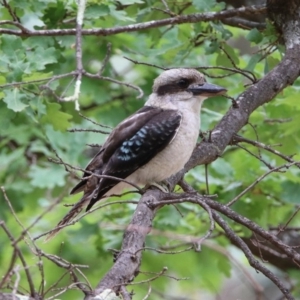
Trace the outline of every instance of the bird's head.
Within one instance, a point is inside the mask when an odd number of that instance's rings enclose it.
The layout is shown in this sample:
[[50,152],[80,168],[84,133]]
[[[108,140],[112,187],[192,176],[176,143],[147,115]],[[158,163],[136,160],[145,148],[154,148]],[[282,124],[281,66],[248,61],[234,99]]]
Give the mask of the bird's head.
[[208,83],[206,81],[203,74],[194,69],[182,68],[172,69],[165,71],[159,76],[155,79],[153,87],[153,92],[159,96],[172,95],[174,96],[175,94],[180,95],[180,99],[185,100],[193,97],[199,97],[203,100],[206,98],[226,93],[226,89],[220,86]]

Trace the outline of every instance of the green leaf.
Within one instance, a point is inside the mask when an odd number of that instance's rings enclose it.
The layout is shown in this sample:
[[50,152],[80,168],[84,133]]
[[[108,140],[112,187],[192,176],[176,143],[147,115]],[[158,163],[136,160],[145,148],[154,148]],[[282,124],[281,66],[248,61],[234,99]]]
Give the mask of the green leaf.
[[11,120],[15,115],[15,114],[10,108],[9,110],[5,103],[1,101],[0,102],[0,133],[1,135],[5,133],[6,129],[10,126]]
[[256,54],[252,56],[251,57],[248,63],[248,64],[245,69],[249,71],[253,71],[257,63],[261,60],[262,56],[261,54]]
[[204,45],[205,49],[205,54],[209,55],[210,54],[217,53],[219,50],[219,42],[215,41],[210,41],[208,45],[206,44]]
[[72,236],[72,237],[71,241],[75,244],[84,243],[89,237],[93,235],[98,236],[99,232],[99,225],[96,223],[89,223],[83,219],[80,223],[81,223],[81,227],[82,228],[70,231],[69,231]]
[[6,77],[0,75],[0,84],[5,84],[6,82]]
[[85,18],[88,19],[96,19],[100,17],[108,15],[110,11],[108,6],[102,4],[100,5],[90,5],[90,6],[86,8],[85,14]]
[[57,28],[57,24],[61,22],[65,18],[67,11],[66,12],[67,6],[65,2],[66,1],[55,1],[57,5],[53,5],[48,8],[43,18],[47,20],[46,24],[51,27]]
[[222,10],[223,8],[224,10],[225,4],[223,2],[219,3],[218,4],[216,0],[209,0],[211,1],[203,0],[193,0],[193,6],[197,9],[201,11],[207,11],[214,10],[218,5],[218,9]]
[[10,153],[0,153],[0,169],[1,171],[5,170],[5,169],[10,167],[13,162],[18,160],[18,158],[22,157],[24,154],[24,150],[26,150],[22,147]]
[[22,40],[21,38],[13,35],[6,35],[4,34],[1,39],[1,52],[4,52],[7,56],[12,57],[14,57],[16,51],[23,49]]
[[233,190],[234,190],[242,185],[242,182],[233,182],[231,183],[225,187],[223,191],[226,192]]
[[13,88],[12,90],[8,90],[4,91],[5,95],[5,96],[3,99],[3,100],[7,105],[7,107],[15,112],[19,112],[25,109],[28,105],[23,103],[21,100],[25,98],[25,94],[19,92],[21,91],[17,88]]
[[126,12],[126,11],[121,10],[117,10],[114,6],[110,5],[110,15],[116,19],[121,21],[125,21],[128,22],[126,21],[134,22],[135,20],[135,18],[128,17],[127,13]]
[[233,36],[232,32],[230,31],[226,28],[224,26],[221,22],[217,22],[215,23],[211,23],[212,29],[213,27],[216,31],[221,33],[222,39],[227,40]]
[[40,188],[47,188],[52,189],[56,186],[64,186],[65,182],[64,176],[65,178],[66,173],[63,167],[53,164],[48,164],[44,167],[42,167],[35,165],[30,166],[29,177],[31,179],[30,183],[34,186]]
[[46,114],[46,106],[43,101],[43,98],[40,96],[31,100],[29,104],[32,109],[35,113],[36,117],[41,117],[41,116]]
[[300,192],[300,184],[289,181],[285,181],[281,184],[282,190],[281,199],[285,202],[296,204],[299,204],[300,202],[300,196],[299,198]]
[[265,68],[264,70],[265,74],[272,70],[277,64],[278,66],[279,60],[271,56],[268,56],[265,61]]
[[46,156],[50,156],[52,154],[43,142],[39,140],[31,142],[29,149],[30,152],[35,153],[42,153]]
[[263,37],[262,33],[255,28],[253,29],[247,34],[246,39],[257,44],[261,42],[263,38]]
[[32,81],[39,80],[43,79],[50,78],[54,75],[53,74],[52,72],[47,73],[45,72],[41,73],[43,72],[34,72],[29,75],[24,75],[23,78],[24,81]]
[[225,177],[227,179],[231,178],[233,174],[233,170],[231,165],[222,158],[218,158],[220,159],[216,160],[212,163],[211,164],[212,169],[214,169],[221,177]]
[[229,278],[231,274],[231,266],[230,262],[225,256],[221,255],[218,257],[217,258],[217,266],[220,271],[227,277]]
[[61,107],[62,106],[56,103],[48,103],[47,106],[47,114],[41,118],[42,123],[47,123],[52,124],[53,128],[56,130],[64,131],[65,130],[70,126],[69,120],[72,119],[72,115],[60,111]]
[[41,36],[37,39],[36,37],[30,37],[25,40],[24,39],[24,43],[27,47],[34,48],[41,47],[45,49],[55,46],[55,38],[53,37]]
[[[286,97],[279,102],[281,103],[274,108],[281,116],[282,114],[282,110],[284,109],[283,105],[286,105],[292,107],[293,110],[298,108],[299,110],[299,97],[298,93],[294,93]],[[277,108],[281,109],[279,111],[279,113],[276,109]],[[292,111],[288,111],[289,114],[293,112]]]
[[34,51],[29,51],[27,54],[27,58],[31,65],[31,68],[37,70],[44,70],[47,64],[51,64],[57,62],[57,58],[58,54],[56,49],[53,47],[51,47],[47,49],[45,49],[41,47],[37,47]]

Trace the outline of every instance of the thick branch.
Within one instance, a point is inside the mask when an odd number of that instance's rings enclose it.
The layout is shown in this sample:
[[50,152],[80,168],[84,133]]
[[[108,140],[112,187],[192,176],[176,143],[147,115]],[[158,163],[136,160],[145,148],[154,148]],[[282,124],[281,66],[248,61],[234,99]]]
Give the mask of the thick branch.
[[268,8],[268,12],[269,16],[275,23],[277,27],[279,32],[282,33],[285,45],[287,49],[293,48],[299,46],[300,32],[300,28],[299,23],[300,13],[299,0],[287,0],[289,1],[281,0],[267,0]]
[[[143,249],[146,236],[150,232],[152,225],[152,221],[155,215],[157,209],[151,209],[147,204],[154,199],[160,198],[162,194],[160,191],[148,190],[141,199],[136,209],[131,222],[125,232],[121,251],[117,255],[114,265],[97,286],[95,290],[95,294],[98,295],[106,289],[112,289],[117,295],[120,291],[120,288],[133,280],[138,275],[142,252],[141,249]],[[89,300],[93,299],[93,295],[89,295],[84,300]]]

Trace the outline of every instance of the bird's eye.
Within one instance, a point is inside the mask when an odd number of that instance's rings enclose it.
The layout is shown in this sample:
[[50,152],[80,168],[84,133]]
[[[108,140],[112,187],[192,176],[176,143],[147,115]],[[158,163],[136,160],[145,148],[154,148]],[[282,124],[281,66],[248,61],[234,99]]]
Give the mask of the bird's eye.
[[186,88],[188,87],[190,83],[188,79],[184,78],[181,78],[178,82],[178,86],[180,86],[182,88]]

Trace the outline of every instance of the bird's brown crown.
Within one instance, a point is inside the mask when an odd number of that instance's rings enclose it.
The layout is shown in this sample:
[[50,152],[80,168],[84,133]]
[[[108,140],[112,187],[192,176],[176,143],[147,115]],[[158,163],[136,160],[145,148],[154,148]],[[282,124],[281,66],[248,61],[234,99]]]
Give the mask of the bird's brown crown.
[[204,84],[205,80],[204,75],[194,69],[182,68],[178,68],[176,69],[172,69],[165,71],[159,76],[155,80],[153,86],[153,93],[157,93],[159,95],[163,95],[167,93],[171,94],[186,90],[189,85],[194,84],[200,84],[198,85]]

